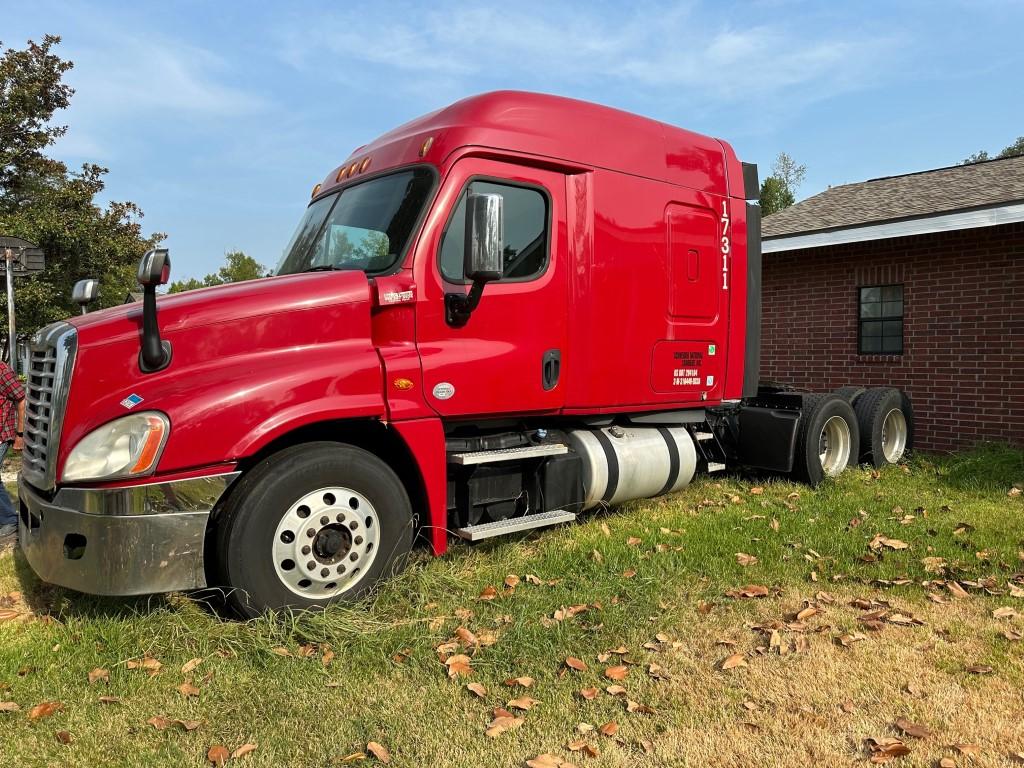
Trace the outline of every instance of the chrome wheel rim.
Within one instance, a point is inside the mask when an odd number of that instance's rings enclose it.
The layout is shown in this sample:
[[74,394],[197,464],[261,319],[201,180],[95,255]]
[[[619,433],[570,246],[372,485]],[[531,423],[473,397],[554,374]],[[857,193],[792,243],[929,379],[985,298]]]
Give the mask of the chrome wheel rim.
[[851,438],[849,426],[845,419],[839,416],[833,416],[828,419],[823,426],[819,438],[819,458],[824,472],[830,476],[837,476],[846,468],[849,462],[851,447]]
[[324,487],[306,494],[291,505],[282,518],[275,532],[272,547],[274,567],[279,578],[293,593],[309,599],[324,599],[333,597],[350,589],[365,577],[377,555],[380,533],[379,518],[373,506],[365,496],[351,489],[342,487]]
[[894,409],[885,415],[882,426],[881,440],[883,454],[887,462],[896,463],[903,455],[906,448],[908,433],[906,418],[900,409]]

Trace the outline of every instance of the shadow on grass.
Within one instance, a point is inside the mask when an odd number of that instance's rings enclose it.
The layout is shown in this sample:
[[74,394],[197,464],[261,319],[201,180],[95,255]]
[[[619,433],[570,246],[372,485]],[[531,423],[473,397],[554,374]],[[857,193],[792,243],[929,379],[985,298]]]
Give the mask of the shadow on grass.
[[940,482],[955,489],[967,491],[998,491],[1007,492],[1016,484],[1019,488],[1024,482],[1024,450],[1006,444],[986,443],[973,450],[947,457],[932,457],[921,455],[921,461],[931,463],[935,458],[935,468]]

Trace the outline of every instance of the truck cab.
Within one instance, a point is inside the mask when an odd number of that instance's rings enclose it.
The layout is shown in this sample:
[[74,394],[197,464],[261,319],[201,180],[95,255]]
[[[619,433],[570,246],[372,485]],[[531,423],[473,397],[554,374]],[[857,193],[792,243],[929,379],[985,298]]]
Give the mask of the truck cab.
[[[248,617],[269,609],[318,607],[360,595],[401,567],[417,537],[442,555],[452,534],[471,541],[572,520],[587,509],[679,490],[699,471],[717,471],[736,461],[791,472],[800,449],[801,401],[758,388],[760,256],[756,169],[740,163],[728,143],[606,107],[538,93],[496,92],[469,98],[395,129],[355,151],[317,185],[273,277],[155,298],[155,285],[167,280],[168,255],[148,255],[139,274],[154,300],[73,318],[39,331],[31,344],[24,466],[19,482],[22,547],[31,566],[45,580],[87,592],[117,595],[221,587],[235,612]],[[857,421],[844,410],[830,460],[818,462],[821,429],[804,450],[816,474],[839,472],[858,455]]]

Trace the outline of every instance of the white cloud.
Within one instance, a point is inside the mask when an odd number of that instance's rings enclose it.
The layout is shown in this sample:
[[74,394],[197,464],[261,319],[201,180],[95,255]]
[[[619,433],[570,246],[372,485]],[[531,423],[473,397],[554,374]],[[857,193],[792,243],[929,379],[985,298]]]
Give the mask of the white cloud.
[[864,84],[880,74],[897,47],[895,38],[851,31],[799,28],[800,18],[742,26],[690,5],[609,7],[596,5],[569,7],[555,4],[468,8],[461,3],[395,13],[380,7],[371,12],[348,11],[325,13],[284,30],[281,56],[295,67],[351,78],[351,63],[394,69],[406,80],[426,86],[440,78],[472,86],[482,82],[551,82],[553,86],[576,83],[601,83],[662,91],[669,101],[717,105],[770,100],[784,92],[802,90],[802,100],[826,97]]

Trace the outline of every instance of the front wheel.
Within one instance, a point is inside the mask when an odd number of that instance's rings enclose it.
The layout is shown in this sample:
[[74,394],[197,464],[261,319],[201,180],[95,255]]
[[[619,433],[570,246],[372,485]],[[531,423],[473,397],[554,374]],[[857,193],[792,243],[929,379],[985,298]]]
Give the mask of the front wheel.
[[335,601],[355,598],[404,567],[413,542],[413,518],[409,498],[399,478],[380,458],[357,447],[335,443],[320,442],[294,446],[272,455],[247,472],[232,491],[216,524],[216,564],[229,608],[247,619],[271,609],[319,609]]

